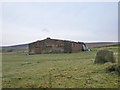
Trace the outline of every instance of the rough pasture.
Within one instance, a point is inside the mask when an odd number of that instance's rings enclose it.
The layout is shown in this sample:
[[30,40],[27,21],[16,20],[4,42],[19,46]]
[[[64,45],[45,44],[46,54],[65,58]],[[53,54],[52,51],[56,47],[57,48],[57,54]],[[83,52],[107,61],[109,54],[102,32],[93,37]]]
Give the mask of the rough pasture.
[[[104,48],[112,51],[115,53],[117,53],[118,49],[117,46],[112,46],[110,47],[105,47],[97,48],[93,48],[92,51],[88,52],[71,53],[51,54],[46,54],[30,55],[26,55],[21,53],[17,54],[3,54],[2,64],[3,66],[3,79],[2,77],[3,83],[3,88],[47,88],[45,87],[52,88],[117,88],[118,86],[118,76],[116,72],[106,72],[106,68],[112,63],[98,64],[94,64],[94,62],[97,50],[104,49]],[[117,62],[118,54],[115,54],[116,60]]]

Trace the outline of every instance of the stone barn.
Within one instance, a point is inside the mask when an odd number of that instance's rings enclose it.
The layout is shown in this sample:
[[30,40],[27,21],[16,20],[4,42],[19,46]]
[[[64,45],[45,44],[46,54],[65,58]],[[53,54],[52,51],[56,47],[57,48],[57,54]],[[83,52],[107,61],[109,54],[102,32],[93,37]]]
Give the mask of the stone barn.
[[38,41],[34,42],[29,44],[29,54],[35,54],[50,53],[69,53],[82,51],[86,51],[88,49],[85,43],[81,42],[76,42],[64,40],[61,40],[48,38],[40,41]]

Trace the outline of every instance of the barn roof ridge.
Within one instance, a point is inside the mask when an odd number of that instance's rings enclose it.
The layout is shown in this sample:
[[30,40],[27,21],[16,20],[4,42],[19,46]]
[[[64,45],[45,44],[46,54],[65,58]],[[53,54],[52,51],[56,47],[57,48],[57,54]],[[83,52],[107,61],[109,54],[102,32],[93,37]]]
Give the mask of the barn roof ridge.
[[39,42],[47,40],[53,40],[66,42],[78,43],[82,43],[84,42],[79,42],[78,40],[78,42],[67,40],[54,39],[52,39],[49,37],[45,38],[47,39],[39,40],[32,42],[33,43]]
[[[77,42],[68,40],[64,40],[56,39],[47,38],[43,40],[51,39],[50,40],[64,41],[67,42],[79,43],[84,43],[82,42],[77,41],[79,42]],[[42,41],[42,40],[41,39],[41,41]]]

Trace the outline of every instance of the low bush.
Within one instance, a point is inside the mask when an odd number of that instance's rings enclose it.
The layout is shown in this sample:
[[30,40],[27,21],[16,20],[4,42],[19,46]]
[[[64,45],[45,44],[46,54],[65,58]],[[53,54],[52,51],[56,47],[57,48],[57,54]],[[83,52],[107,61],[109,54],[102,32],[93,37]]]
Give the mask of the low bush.
[[120,76],[120,65],[116,64],[111,64],[107,66],[106,69],[107,72],[117,72]]

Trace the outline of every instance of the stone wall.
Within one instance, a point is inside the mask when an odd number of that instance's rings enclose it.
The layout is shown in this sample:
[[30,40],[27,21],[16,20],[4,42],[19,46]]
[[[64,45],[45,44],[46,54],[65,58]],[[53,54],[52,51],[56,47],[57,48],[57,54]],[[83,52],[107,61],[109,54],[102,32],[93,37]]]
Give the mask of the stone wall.
[[77,52],[82,51],[82,44],[81,44],[77,42],[73,42],[61,40],[59,40],[47,38],[47,39],[42,40],[40,41],[34,42],[29,44],[29,54],[35,54],[50,53],[66,53]]
[[72,45],[72,52],[77,52],[82,51],[82,44],[78,43],[71,43]]

